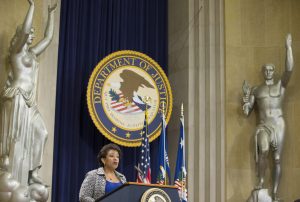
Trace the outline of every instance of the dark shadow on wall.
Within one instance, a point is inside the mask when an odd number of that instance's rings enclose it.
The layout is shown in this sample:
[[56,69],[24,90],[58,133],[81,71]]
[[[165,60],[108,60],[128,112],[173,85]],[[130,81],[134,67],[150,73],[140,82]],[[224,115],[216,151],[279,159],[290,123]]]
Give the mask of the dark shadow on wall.
[[4,85],[6,79],[9,66],[8,61],[8,57],[7,59],[8,53],[8,48],[6,43],[7,41],[8,36],[7,35],[5,32],[1,32],[3,33],[0,33],[0,87],[1,89]]

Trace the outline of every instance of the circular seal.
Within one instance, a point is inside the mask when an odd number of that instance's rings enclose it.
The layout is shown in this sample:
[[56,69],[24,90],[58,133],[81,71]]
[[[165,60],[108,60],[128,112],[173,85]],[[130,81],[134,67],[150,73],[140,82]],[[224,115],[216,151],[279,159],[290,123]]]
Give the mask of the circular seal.
[[125,50],[112,53],[99,62],[93,71],[88,83],[87,98],[89,112],[95,125],[102,134],[112,141],[120,145],[131,147],[140,146],[142,138],[142,133],[146,107],[148,112],[148,135],[150,142],[160,135],[161,123],[161,110],[163,107],[166,115],[166,123],[170,118],[172,110],[172,95],[169,82],[164,72],[158,64],[148,56],[142,53],[134,51]]
[[171,202],[171,200],[167,193],[161,189],[157,188],[152,188],[144,192],[143,196],[142,194],[141,202]]

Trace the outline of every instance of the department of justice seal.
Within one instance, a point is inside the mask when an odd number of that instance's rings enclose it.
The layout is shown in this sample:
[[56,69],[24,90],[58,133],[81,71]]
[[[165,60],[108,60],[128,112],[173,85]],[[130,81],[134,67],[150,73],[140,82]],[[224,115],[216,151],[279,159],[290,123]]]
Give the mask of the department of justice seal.
[[[161,110],[163,107],[166,115],[166,123],[170,118],[172,110],[172,95],[169,82],[165,74],[159,65],[152,59],[148,56],[142,53],[134,51],[125,50],[112,53],[99,62],[93,71],[88,83],[87,98],[89,112],[95,125],[102,134],[112,141],[120,145],[132,147],[140,146],[142,138],[142,133],[146,106],[148,111],[148,135],[150,142],[160,135],[161,123]],[[146,105],[145,100],[146,96],[149,100]]]
[[141,202],[171,202],[171,200],[167,193],[161,189],[157,188],[151,188],[144,192],[140,201]]

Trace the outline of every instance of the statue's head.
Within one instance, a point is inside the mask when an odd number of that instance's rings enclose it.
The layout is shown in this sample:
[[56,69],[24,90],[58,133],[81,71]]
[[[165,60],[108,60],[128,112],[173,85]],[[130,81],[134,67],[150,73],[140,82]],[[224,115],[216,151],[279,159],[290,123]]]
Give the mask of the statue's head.
[[273,64],[266,64],[262,66],[262,70],[265,80],[269,80],[273,79],[274,72],[275,68],[275,65]]
[[[23,25],[22,24],[18,26],[14,35],[10,42],[9,54],[7,55],[10,57],[12,51],[16,44],[16,43],[21,35]],[[26,42],[28,45],[32,44],[33,40],[35,37],[34,32],[34,28],[31,28],[29,35]]]
[[34,37],[35,39],[34,30],[35,32],[34,28],[31,28],[27,41],[27,44],[30,45],[32,44]]
[[[17,41],[20,36],[21,38],[22,27],[23,25],[22,24],[18,26],[14,35],[10,43],[10,46],[11,48],[15,46],[15,44]],[[34,37],[35,39],[34,30],[35,32],[34,28],[31,28],[26,43],[29,45],[31,45],[33,41]]]

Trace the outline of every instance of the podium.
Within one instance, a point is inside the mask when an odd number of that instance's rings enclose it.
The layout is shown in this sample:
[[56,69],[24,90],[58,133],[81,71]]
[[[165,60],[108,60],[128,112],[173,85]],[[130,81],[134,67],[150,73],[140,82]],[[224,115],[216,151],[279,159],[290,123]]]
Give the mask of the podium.
[[96,202],[121,202],[119,201],[126,202],[140,202],[143,195],[146,191],[151,189],[153,188],[157,188],[164,191],[169,197],[172,202],[180,202],[178,191],[176,187],[174,186],[163,185],[153,184],[146,184],[131,182],[129,182],[124,184],[118,188],[107,194],[96,200]]

